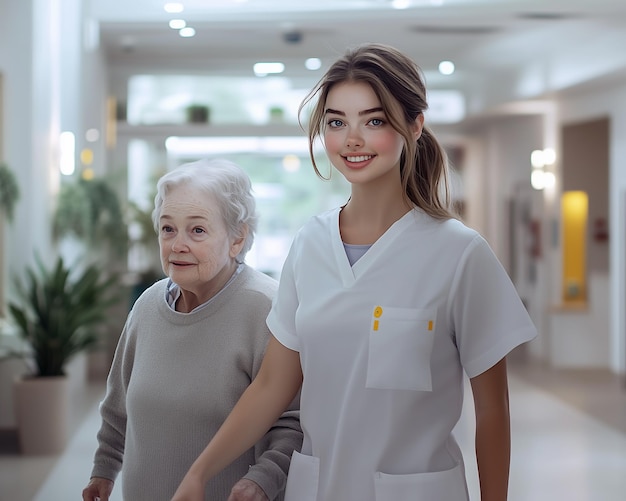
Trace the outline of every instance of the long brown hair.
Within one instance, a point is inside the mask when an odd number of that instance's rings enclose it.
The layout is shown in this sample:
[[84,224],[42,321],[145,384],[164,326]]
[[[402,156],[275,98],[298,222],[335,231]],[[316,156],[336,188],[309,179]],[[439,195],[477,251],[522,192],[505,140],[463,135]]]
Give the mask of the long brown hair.
[[451,203],[448,174],[448,163],[446,153],[428,127],[424,126],[419,140],[414,140],[413,126],[418,116],[427,109],[426,90],[420,68],[409,58],[393,47],[381,44],[366,44],[347,51],[344,56],[336,61],[304,99],[299,108],[299,117],[307,105],[317,96],[317,101],[311,111],[308,130],[310,156],[316,173],[319,177],[324,178],[317,166],[313,150],[316,138],[323,139],[325,104],[330,89],[336,84],[348,81],[367,83],[374,90],[391,125],[404,139],[404,148],[401,158],[401,180],[406,200],[438,219],[447,219],[455,216],[451,208]]

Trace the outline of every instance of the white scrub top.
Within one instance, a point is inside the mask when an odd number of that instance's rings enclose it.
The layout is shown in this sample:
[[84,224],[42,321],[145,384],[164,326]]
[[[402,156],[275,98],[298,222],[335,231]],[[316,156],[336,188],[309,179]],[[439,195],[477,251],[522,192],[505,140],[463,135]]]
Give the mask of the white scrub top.
[[511,349],[536,337],[536,331],[509,277],[480,234],[455,220],[437,221],[416,208],[400,218],[351,268],[339,234],[339,207],[313,218],[297,233],[282,271],[279,289],[267,322],[274,336],[287,347],[299,352],[304,377],[301,395],[301,423],[304,434],[302,453],[294,452],[284,501],[466,501],[468,497],[461,451],[451,433],[461,414],[463,395],[463,370],[471,379],[498,363]]

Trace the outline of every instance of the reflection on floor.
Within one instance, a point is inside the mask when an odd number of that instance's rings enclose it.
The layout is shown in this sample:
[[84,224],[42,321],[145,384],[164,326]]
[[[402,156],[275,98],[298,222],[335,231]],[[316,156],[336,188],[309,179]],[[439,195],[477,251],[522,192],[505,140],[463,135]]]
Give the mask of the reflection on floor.
[[[512,449],[510,501],[623,501],[626,487],[626,389],[618,378],[602,371],[557,371],[513,361],[510,365],[510,382],[512,425]],[[0,501],[62,501],[78,499],[89,474],[99,420],[96,403],[102,394],[103,385],[95,384],[81,404],[88,408],[64,454],[59,457],[24,457],[11,450],[0,452]],[[467,468],[472,501],[479,501],[475,461],[472,457],[473,439],[472,401],[467,399],[463,418],[457,429],[460,443],[467,454]],[[122,501],[117,487],[110,501]]]

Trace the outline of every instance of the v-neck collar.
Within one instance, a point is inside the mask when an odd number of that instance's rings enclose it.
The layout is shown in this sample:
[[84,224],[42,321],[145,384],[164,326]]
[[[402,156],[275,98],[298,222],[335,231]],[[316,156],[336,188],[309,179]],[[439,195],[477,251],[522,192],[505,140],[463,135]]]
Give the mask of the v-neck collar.
[[339,218],[341,207],[337,207],[331,214],[331,222],[330,226],[332,247],[336,262],[337,268],[342,280],[344,287],[352,287],[359,277],[363,275],[377,260],[379,256],[387,250],[414,220],[415,214],[415,209],[409,211],[394,223],[374,242],[366,253],[352,266],[351,266],[346,253],[339,228]]

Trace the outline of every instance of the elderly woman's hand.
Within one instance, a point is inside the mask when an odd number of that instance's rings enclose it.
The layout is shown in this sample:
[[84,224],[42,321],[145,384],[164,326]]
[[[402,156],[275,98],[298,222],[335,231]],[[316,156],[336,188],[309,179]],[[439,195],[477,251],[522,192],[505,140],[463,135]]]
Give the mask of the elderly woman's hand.
[[235,484],[227,501],[270,501],[263,490],[259,486],[259,485],[252,481],[247,479],[242,479]]
[[97,477],[92,477],[87,486],[82,492],[82,499],[85,501],[92,501],[97,500],[104,501],[108,501],[113,488],[114,482],[108,479]]

